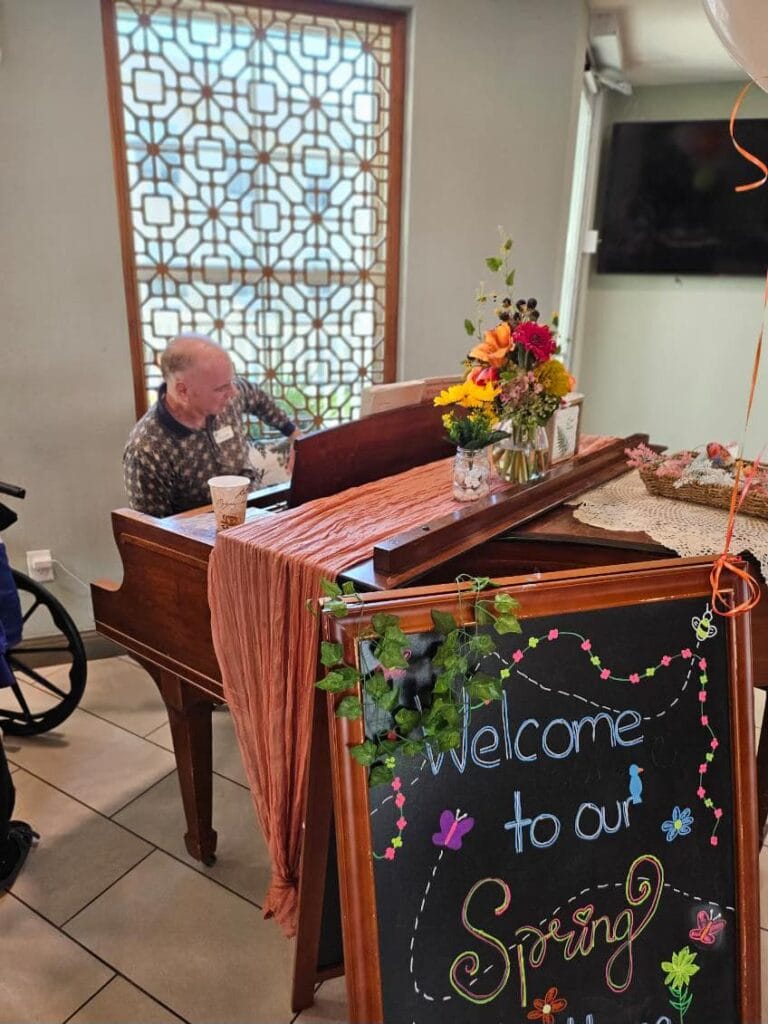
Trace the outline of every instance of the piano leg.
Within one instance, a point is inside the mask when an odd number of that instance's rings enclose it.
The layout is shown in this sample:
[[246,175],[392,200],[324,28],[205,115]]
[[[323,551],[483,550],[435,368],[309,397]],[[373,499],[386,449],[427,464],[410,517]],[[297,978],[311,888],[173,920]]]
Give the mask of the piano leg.
[[165,702],[168,713],[187,828],[184,840],[189,854],[209,866],[215,862],[217,834],[212,827],[212,742],[211,723],[212,701],[193,686],[167,671],[155,668],[151,673]]

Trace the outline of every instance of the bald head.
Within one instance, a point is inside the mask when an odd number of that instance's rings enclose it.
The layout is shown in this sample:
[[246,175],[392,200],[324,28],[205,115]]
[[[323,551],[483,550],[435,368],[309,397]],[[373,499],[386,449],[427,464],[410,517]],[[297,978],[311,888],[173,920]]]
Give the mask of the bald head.
[[219,359],[223,356],[229,358],[221,347],[207,336],[195,333],[187,333],[174,337],[161,355],[160,366],[163,378],[167,383],[171,377],[184,373],[200,362]]
[[230,357],[220,346],[204,335],[190,333],[177,336],[169,343],[161,358],[161,371],[167,386],[166,404],[173,415],[186,425],[195,428],[204,427],[207,416],[219,414],[235,394],[233,366]]

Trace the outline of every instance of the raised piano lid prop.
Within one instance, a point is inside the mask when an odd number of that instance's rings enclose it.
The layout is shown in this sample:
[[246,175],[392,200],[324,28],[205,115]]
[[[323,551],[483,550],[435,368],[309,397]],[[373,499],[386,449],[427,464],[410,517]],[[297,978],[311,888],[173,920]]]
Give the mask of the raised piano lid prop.
[[[520,602],[521,632],[499,636],[486,671],[503,679],[503,698],[471,708],[458,750],[398,759],[393,780],[368,788],[368,770],[351,759],[348,748],[383,728],[380,711],[365,697],[363,719],[329,718],[350,1022],[498,1024],[536,1020],[558,1024],[721,1024],[761,1020],[756,807],[748,617],[726,620],[709,613],[709,562],[691,559],[519,578],[503,588]],[[369,596],[344,619],[324,618],[325,639],[343,644],[344,660],[369,673],[377,663],[364,633],[376,611],[396,614],[411,642],[409,666],[399,683],[414,706],[434,675],[431,662],[441,638],[432,630],[431,609],[470,619],[472,603],[445,586]],[[348,694],[329,695],[329,710]]]

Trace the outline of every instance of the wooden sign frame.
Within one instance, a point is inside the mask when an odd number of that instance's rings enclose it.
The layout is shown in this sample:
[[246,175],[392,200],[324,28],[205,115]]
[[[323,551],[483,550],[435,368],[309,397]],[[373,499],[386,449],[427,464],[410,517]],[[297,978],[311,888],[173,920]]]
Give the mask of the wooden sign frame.
[[[338,853],[345,964],[350,1024],[376,1024],[384,1021],[378,941],[377,911],[370,834],[367,772],[349,756],[348,748],[364,740],[364,722],[335,717],[334,708],[345,694],[328,696],[330,747]],[[736,968],[739,1014],[741,1024],[751,1024],[760,1019],[760,951],[757,804],[756,797],[750,623],[748,614],[717,622],[727,624],[733,828],[734,870],[738,963]],[[675,560],[566,572],[539,577],[520,577],[496,581],[520,601],[520,619],[709,596],[711,561],[702,559]],[[323,627],[325,638],[342,644],[346,663],[359,663],[359,637],[375,613],[385,611],[399,616],[401,627],[406,634],[432,630],[431,609],[439,609],[467,623],[467,599],[460,605],[455,587],[424,587],[383,594],[365,595],[347,617],[333,620],[326,616]],[[743,600],[742,582],[734,576],[729,599],[735,605]]]

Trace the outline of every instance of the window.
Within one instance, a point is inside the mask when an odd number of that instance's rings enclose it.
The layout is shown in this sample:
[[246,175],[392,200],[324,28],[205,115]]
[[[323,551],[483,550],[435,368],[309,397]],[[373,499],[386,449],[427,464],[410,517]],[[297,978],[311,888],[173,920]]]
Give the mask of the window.
[[357,412],[361,386],[395,378],[404,44],[403,13],[327,3],[214,3],[203,0],[102,0],[137,413],[142,413],[159,380],[158,357],[173,335],[190,330],[210,335],[230,352],[237,371],[262,384],[292,416],[315,428],[347,420]]

